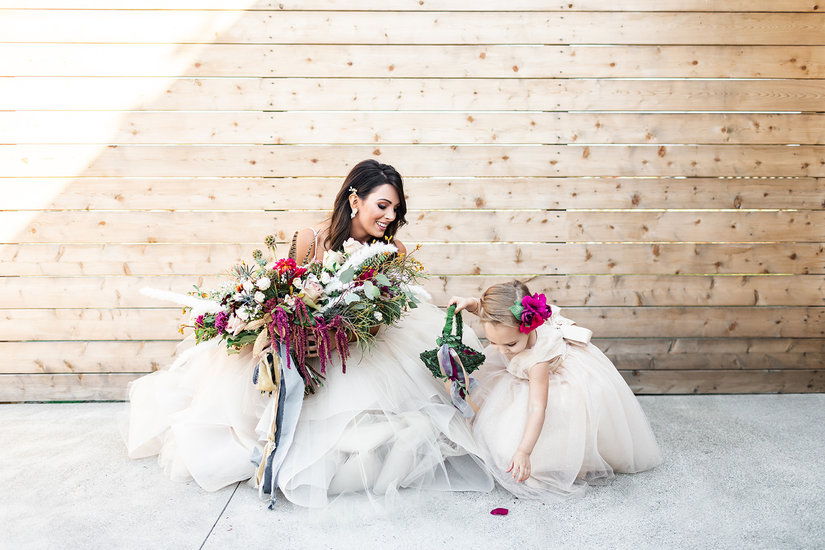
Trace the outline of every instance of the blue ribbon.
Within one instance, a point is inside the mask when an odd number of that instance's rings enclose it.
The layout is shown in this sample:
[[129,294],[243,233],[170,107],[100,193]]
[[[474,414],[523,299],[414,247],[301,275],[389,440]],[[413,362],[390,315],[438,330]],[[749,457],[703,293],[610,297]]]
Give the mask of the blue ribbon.
[[273,451],[266,458],[266,467],[261,485],[265,493],[270,494],[270,500],[269,509],[273,509],[276,501],[276,490],[278,486],[278,475],[287,453],[293,441],[304,398],[304,381],[293,361],[289,368],[285,368],[288,352],[282,343],[279,348],[280,380],[278,402],[278,407],[276,413],[276,431]]

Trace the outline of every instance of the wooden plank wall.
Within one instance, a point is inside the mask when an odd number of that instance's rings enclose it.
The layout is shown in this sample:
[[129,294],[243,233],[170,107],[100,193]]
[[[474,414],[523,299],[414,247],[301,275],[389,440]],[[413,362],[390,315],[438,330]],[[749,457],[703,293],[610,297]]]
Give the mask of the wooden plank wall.
[[321,217],[350,166],[371,156],[396,166],[406,178],[411,222],[402,239],[426,244],[419,255],[434,276],[427,284],[439,303],[515,276],[526,278],[590,329],[638,393],[796,392],[825,391],[825,185],[825,9],[816,0],[568,0],[564,2],[474,0],[2,0],[0,12],[0,401],[123,398],[127,382],[170,361],[178,336],[178,311],[138,294],[143,285],[185,292],[193,282],[208,284],[273,230],[281,240]]

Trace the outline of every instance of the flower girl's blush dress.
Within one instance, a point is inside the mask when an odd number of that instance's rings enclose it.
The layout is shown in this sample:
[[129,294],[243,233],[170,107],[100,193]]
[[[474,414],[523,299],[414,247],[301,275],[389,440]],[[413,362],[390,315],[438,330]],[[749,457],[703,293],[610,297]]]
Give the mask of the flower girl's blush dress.
[[[484,351],[488,361],[474,374],[481,386],[473,395],[482,405],[475,419],[473,431],[482,456],[498,481],[516,496],[543,500],[582,494],[588,483],[606,482],[614,477],[614,472],[633,473],[651,469],[662,462],[661,454],[645,415],[634,395],[610,360],[595,345],[569,342],[563,337],[573,322],[560,316],[554,305],[552,318],[537,329],[536,345],[508,359],[490,346]],[[528,414],[529,390],[528,372],[532,366],[542,361],[551,361],[547,406],[542,430],[531,455],[531,477],[519,484],[505,471],[522,438]]]

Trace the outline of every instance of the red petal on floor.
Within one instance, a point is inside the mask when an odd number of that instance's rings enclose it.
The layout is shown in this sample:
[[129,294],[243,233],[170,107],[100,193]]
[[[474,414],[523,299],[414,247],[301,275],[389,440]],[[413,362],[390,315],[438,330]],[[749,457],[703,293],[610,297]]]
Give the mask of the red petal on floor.
[[508,515],[509,511],[507,508],[496,508],[491,511],[491,515]]

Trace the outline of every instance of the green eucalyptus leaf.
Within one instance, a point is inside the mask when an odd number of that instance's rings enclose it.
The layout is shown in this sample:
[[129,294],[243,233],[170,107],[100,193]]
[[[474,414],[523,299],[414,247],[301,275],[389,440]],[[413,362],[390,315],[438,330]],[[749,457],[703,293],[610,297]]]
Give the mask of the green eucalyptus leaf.
[[342,283],[347,284],[353,281],[355,270],[353,267],[351,267],[341,272],[338,278]]
[[380,296],[380,292],[379,288],[374,285],[369,281],[366,281],[363,286],[364,295],[371,299],[376,299]]

